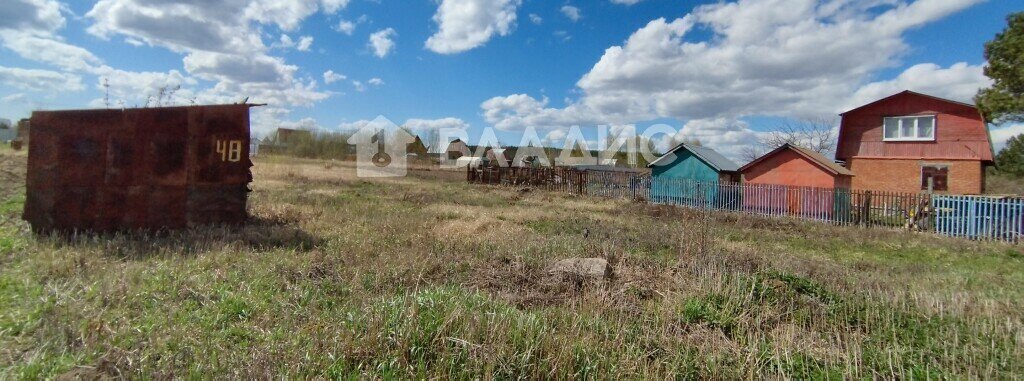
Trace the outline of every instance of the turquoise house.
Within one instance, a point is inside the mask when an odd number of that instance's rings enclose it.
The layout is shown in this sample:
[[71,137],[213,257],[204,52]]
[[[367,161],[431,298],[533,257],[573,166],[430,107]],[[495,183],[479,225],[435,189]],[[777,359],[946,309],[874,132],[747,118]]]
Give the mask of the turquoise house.
[[739,184],[739,165],[712,149],[688,143],[683,143],[676,146],[664,155],[648,165],[652,170],[652,179],[650,195],[653,202],[689,205],[727,203],[734,198],[739,202],[739,190],[728,187],[721,187],[722,184]]

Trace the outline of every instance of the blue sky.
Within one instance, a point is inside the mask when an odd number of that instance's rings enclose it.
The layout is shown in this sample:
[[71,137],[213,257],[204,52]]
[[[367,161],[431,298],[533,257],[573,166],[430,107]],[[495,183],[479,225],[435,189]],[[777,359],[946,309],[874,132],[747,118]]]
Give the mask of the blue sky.
[[[254,112],[254,133],[263,134],[278,126],[329,129],[349,128],[379,115],[425,129],[468,125],[472,141],[484,127],[496,126],[502,143],[517,143],[522,129],[533,126],[556,142],[570,126],[580,125],[589,139],[596,124],[645,126],[662,122],[680,130],[678,138],[695,138],[733,157],[783,119],[830,117],[843,110],[906,88],[965,101],[988,82],[982,74],[983,44],[1004,28],[1007,14],[1024,10],[1022,2],[1009,0],[741,0],[737,2],[646,0],[541,1],[537,0],[209,0],[103,0],[99,1],[9,0],[0,5],[0,118],[18,119],[37,109],[141,106],[162,87],[181,87],[166,104],[234,102],[245,98],[271,104]],[[992,133],[997,145],[1024,126],[997,126]]]

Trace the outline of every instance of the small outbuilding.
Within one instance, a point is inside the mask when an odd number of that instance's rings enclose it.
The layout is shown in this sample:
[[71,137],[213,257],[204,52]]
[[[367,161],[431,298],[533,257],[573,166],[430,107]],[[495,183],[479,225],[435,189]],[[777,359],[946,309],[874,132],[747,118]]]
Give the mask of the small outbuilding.
[[815,151],[790,144],[786,144],[739,168],[744,185],[742,192],[742,202],[744,210],[754,210],[764,213],[782,214],[827,219],[837,213],[848,213],[850,203],[850,188],[854,173]]
[[443,157],[447,160],[454,161],[464,156],[473,156],[473,152],[470,146],[460,139],[455,139],[449,143],[447,147],[443,153]]
[[689,143],[683,143],[674,147],[667,153],[648,165],[652,172],[651,198],[656,201],[675,201],[698,200],[702,202],[715,200],[719,198],[722,190],[718,188],[718,184],[735,184],[739,182],[738,165],[713,149]]
[[739,165],[712,149],[705,147],[687,143],[681,143],[647,166],[652,169],[652,177],[659,178],[678,178],[704,182],[727,183],[734,183],[739,181],[738,171]]
[[854,173],[815,151],[787,143],[739,168],[744,184],[760,184],[823,188],[850,188]]

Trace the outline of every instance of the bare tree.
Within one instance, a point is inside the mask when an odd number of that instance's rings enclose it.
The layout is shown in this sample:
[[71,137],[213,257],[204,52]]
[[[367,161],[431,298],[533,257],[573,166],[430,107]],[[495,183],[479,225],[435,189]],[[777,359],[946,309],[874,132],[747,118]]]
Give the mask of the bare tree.
[[812,118],[810,119],[790,120],[780,123],[771,131],[763,134],[759,137],[756,145],[744,148],[742,155],[745,159],[752,161],[767,152],[775,149],[787,143],[809,149],[822,154],[828,157],[836,151],[837,139],[836,120],[827,118]]
[[429,152],[437,153],[442,151],[445,147],[441,147],[440,134],[439,130],[435,129],[427,129],[422,133],[421,139],[427,147]]

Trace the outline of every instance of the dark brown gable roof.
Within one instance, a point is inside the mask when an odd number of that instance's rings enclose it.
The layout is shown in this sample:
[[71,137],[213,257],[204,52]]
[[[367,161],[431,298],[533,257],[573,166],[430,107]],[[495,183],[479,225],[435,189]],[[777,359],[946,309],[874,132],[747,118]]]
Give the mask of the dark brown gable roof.
[[804,157],[834,175],[839,175],[854,176],[853,172],[829,159],[819,153],[809,149],[793,145],[787,143],[764,155],[763,155],[740,168],[739,171],[745,171],[754,165],[786,149],[790,149]]
[[907,90],[903,91],[866,104],[847,111],[840,114],[843,115],[884,102],[896,97],[907,95],[914,95],[933,99],[977,110],[977,107],[974,105],[952,100],[934,96]]

